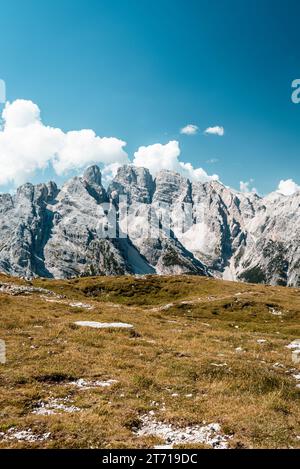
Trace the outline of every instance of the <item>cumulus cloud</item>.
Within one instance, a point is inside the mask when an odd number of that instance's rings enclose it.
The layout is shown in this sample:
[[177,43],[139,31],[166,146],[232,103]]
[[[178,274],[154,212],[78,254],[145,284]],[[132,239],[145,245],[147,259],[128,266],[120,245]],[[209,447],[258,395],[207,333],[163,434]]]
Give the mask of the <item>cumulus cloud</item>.
[[182,128],[181,128],[180,132],[181,134],[190,135],[195,135],[198,131],[198,126],[197,126],[193,124],[189,124]]
[[255,187],[251,187],[254,181],[253,179],[248,180],[250,181],[243,182],[245,181],[240,181],[240,192],[245,193],[251,193],[249,192],[257,193],[257,189]]
[[87,129],[76,131],[64,132],[60,129],[44,125],[41,119],[39,107],[31,101],[19,99],[11,103],[7,103],[2,113],[3,127],[0,131],[0,160],[1,164],[0,185],[11,183],[18,184],[22,183],[29,178],[38,170],[52,166],[59,176],[75,169],[78,170],[90,164],[97,163],[109,164],[116,163],[128,163],[128,157],[124,149],[126,142],[113,137],[98,137],[93,130]]
[[105,187],[107,187],[109,184],[117,174],[118,170],[118,169],[123,165],[117,162],[116,163],[112,163],[104,166],[104,167],[101,172],[102,174],[102,181]]
[[178,172],[191,180],[205,182],[203,181],[215,180],[219,179],[217,175],[210,176],[201,168],[194,168],[191,163],[184,163],[179,160],[180,153],[180,149],[178,141],[170,141],[166,144],[162,144],[158,143],[147,146],[141,146],[134,154],[133,164],[137,166],[145,167],[149,169],[152,175],[156,175],[161,170],[166,169]]
[[213,127],[209,127],[203,132],[207,135],[211,135],[224,136],[225,131],[223,127],[221,126],[215,126]]
[[297,183],[292,180],[294,179],[288,179],[286,180],[281,180],[278,186],[277,192],[281,194],[286,196],[290,196],[299,191],[300,191],[300,187]]

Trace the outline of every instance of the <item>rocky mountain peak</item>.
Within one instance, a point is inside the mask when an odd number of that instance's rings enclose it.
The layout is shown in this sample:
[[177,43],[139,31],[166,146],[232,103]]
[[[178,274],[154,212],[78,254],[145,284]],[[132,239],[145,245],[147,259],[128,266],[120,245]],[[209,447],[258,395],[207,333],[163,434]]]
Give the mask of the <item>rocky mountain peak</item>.
[[168,170],[162,170],[157,173],[155,180],[156,189],[154,194],[153,201],[169,205],[179,202],[191,203],[191,189],[192,187],[190,181],[188,179],[176,172]]
[[85,170],[83,176],[84,182],[85,180],[88,184],[101,186],[102,181],[101,172],[98,166],[96,165],[92,165]]
[[[60,190],[53,182],[34,185],[29,183],[22,185],[13,196],[6,194],[0,194],[0,270],[9,274],[25,276],[41,276],[63,278],[81,275],[94,275],[140,273],[174,274],[187,273],[202,275],[211,275],[229,280],[234,280],[296,286],[300,286],[300,192],[288,197],[276,193],[263,198],[253,194],[242,194],[227,187],[217,181],[201,182],[191,182],[180,174],[167,170],[159,171],[154,180],[147,168],[138,168],[131,165],[122,166],[106,191],[102,185],[100,168],[95,165],[86,169],[82,177],[75,177],[66,182]],[[109,202],[116,213],[116,230],[108,235],[106,229],[111,223],[108,210],[100,206],[104,202]],[[118,211],[118,198],[125,195],[128,203],[128,215],[125,225]],[[183,208],[189,204],[189,212],[182,214]],[[163,212],[157,212],[165,204]]]
[[153,179],[148,169],[141,167],[136,167],[132,165],[124,165],[118,169],[117,174],[109,186],[108,193],[113,200],[117,201],[119,195],[127,195],[129,203],[137,202],[140,203],[151,203],[155,187]]
[[26,183],[21,186],[17,188],[16,196],[15,197],[16,201],[21,201],[25,199],[26,200],[31,201],[33,200],[34,192],[34,185],[30,183]]
[[102,177],[100,169],[96,164],[87,168],[84,173],[81,181],[83,185],[87,191],[96,201],[99,204],[103,203],[108,201],[108,199],[106,191],[102,185]]

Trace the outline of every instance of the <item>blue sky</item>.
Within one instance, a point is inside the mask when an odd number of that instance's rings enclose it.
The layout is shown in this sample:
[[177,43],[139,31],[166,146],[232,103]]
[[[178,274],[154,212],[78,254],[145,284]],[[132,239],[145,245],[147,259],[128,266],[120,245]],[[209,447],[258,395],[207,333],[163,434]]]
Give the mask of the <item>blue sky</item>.
[[[54,0],[50,2],[34,0],[22,1],[12,0],[0,4],[0,78],[6,81],[8,100],[22,99],[31,100],[39,106],[45,124],[67,131],[89,128],[94,129],[97,135],[117,138],[127,142],[126,151],[130,157],[141,146],[178,140],[181,150],[180,161],[192,163],[195,168],[202,167],[208,174],[217,173],[225,184],[238,188],[240,181],[254,180],[253,184],[262,195],[275,189],[281,179],[292,178],[300,184],[300,105],[291,103],[291,82],[300,76],[299,26],[300,6],[298,1],[266,0],[128,0]],[[33,180],[55,177],[60,183],[68,174],[58,176],[51,169],[28,177]],[[216,125],[224,126],[224,137],[202,135],[205,128]],[[197,135],[189,136],[180,134],[179,129],[188,124],[196,124],[199,128]],[[11,183],[2,185],[2,189],[9,187]]]

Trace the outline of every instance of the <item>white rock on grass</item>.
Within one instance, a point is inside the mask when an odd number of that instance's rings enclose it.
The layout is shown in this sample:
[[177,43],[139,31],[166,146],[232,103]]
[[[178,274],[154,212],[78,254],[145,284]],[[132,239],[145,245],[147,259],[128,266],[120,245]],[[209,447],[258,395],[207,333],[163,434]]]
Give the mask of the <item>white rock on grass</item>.
[[39,296],[46,302],[55,303],[66,305],[76,308],[82,308],[90,310],[94,309],[94,306],[89,304],[80,302],[75,302],[77,301],[70,302],[55,298],[50,298],[44,295]]
[[293,350],[292,355],[292,360],[294,364],[299,364],[300,362],[300,349],[298,350]]
[[11,440],[24,441],[31,442],[44,441],[48,440],[51,434],[50,432],[45,433],[41,434],[36,434],[30,429],[23,430],[19,430],[14,427],[9,428],[6,433],[2,432],[0,432],[0,439],[7,441]]
[[274,308],[270,308],[269,310],[272,315],[277,316],[282,316],[283,314],[281,311],[277,310]]
[[284,368],[286,367],[282,364],[278,362],[277,362],[273,364],[272,367],[277,369],[278,368]]
[[152,311],[164,311],[168,310],[173,307],[176,306],[175,303],[171,303],[163,305],[153,308],[152,307]]
[[21,295],[29,295],[34,293],[38,293],[51,296],[57,298],[62,298],[66,297],[64,295],[60,295],[52,291],[43,288],[24,285],[18,285],[9,283],[5,283],[1,282],[0,285],[0,292],[14,296]]
[[228,446],[228,441],[232,436],[222,434],[220,425],[218,423],[214,423],[202,426],[198,425],[181,428],[173,426],[174,425],[164,423],[156,420],[152,413],[141,417],[141,426],[135,433],[139,436],[155,436],[164,440],[166,445],[170,448],[177,444],[188,443],[186,444],[201,443],[209,445],[216,449],[226,449]]
[[106,388],[104,387],[109,387],[118,382],[117,380],[110,379],[105,381],[101,381],[97,380],[98,381],[89,381],[82,378],[76,381],[69,383],[79,388],[81,390],[85,390],[99,387]]
[[47,402],[39,401],[36,407],[32,413],[38,415],[53,415],[59,413],[68,413],[79,412],[81,409],[73,405],[68,405],[70,404],[70,400],[69,396],[64,398],[59,398],[51,399]]
[[297,381],[296,388],[300,389],[300,382],[299,384],[300,378],[300,372],[299,374],[295,374],[294,373],[293,378]]
[[286,348],[294,350],[300,350],[300,339],[295,339],[295,340],[290,343],[290,344],[286,346]]
[[115,322],[109,323],[104,323],[92,321],[76,321],[75,324],[79,326],[95,328],[133,328],[133,325],[125,323],[119,322],[113,323]]
[[88,303],[76,302],[71,302],[70,301],[69,306],[78,308],[82,308],[90,310],[94,308],[93,305],[87,304]]

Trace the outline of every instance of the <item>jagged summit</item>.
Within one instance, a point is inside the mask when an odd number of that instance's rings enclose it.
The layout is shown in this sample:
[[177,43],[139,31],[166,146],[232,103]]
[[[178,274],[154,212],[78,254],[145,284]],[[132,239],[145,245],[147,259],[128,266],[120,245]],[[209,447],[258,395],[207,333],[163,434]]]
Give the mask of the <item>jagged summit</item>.
[[131,165],[123,165],[118,169],[117,174],[111,183],[108,188],[108,193],[113,200],[117,200],[120,195],[127,195],[129,202],[151,203],[155,187],[154,181],[148,169]]
[[96,165],[94,165],[89,167],[84,171],[83,178],[87,183],[91,184],[95,184],[99,186],[101,186],[102,179],[101,174],[101,172],[98,166]]
[[[100,168],[95,165],[86,169],[82,177],[71,178],[59,190],[54,182],[35,185],[28,183],[17,189],[16,195],[0,194],[0,271],[10,274],[29,277],[38,276],[64,278],[85,275],[145,274],[145,273],[210,275],[226,279],[300,286],[300,192],[288,197],[275,193],[263,198],[255,194],[240,194],[217,181],[203,182],[192,182],[181,175],[168,170],[161,170],[154,179],[148,169],[127,165],[121,167],[107,189],[103,188]],[[103,209],[103,203],[115,210],[117,215],[117,228],[115,233],[110,231],[110,215],[107,209]],[[126,220],[122,220],[118,203],[120,196],[125,196],[129,205]],[[182,222],[184,206],[189,206],[189,220]],[[161,236],[155,236],[158,225],[161,230]],[[172,208],[171,212],[166,211],[168,206]],[[169,216],[169,227],[165,224]]]

